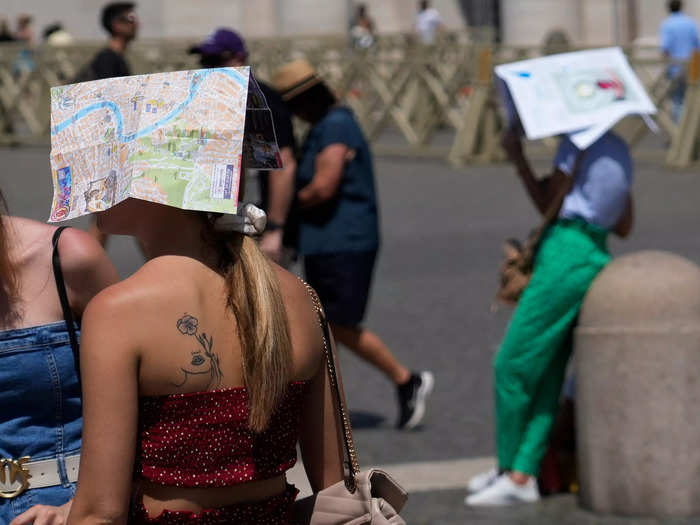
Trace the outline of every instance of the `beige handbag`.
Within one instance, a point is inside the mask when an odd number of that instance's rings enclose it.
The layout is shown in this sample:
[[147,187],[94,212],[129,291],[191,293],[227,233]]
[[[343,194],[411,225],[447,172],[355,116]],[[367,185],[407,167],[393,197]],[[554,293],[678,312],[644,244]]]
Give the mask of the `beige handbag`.
[[330,334],[327,321],[320,302],[314,290],[306,284],[313,301],[324,336],[324,350],[330,383],[343,432],[342,447],[346,456],[345,469],[345,479],[311,496],[295,502],[294,509],[294,522],[299,525],[405,525],[405,521],[398,514],[407,500],[407,492],[385,472],[377,469],[360,472],[350,424],[337,376],[335,360],[330,342]]

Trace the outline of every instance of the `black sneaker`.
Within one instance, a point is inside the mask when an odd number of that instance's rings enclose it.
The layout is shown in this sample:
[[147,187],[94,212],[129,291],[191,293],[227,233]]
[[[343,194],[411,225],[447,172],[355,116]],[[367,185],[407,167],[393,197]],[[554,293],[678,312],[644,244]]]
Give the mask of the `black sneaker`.
[[413,429],[421,423],[425,414],[426,401],[432,392],[434,384],[434,377],[432,373],[428,371],[423,371],[419,373],[413,373],[408,382],[397,387],[398,397],[400,412],[397,428],[402,429]]

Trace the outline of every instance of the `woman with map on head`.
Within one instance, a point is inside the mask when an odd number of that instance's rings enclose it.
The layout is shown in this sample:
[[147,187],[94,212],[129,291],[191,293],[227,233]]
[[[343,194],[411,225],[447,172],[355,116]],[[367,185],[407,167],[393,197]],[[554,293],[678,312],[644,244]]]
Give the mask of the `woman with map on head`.
[[[337,444],[335,421],[323,360],[323,342],[311,296],[301,281],[264,257],[253,240],[230,225],[229,216],[181,209],[136,199],[128,199],[96,216],[101,229],[112,234],[133,235],[140,241],[149,260],[134,275],[95,297],[85,314],[82,364],[85,424],[80,478],[68,525],[98,522],[124,523],[288,523],[297,490],[286,483],[284,474],[296,461],[296,442],[301,439],[304,462],[313,488],[319,489],[342,479],[341,454]],[[247,224],[257,234],[265,227],[250,209]]]
[[[59,510],[49,507],[35,507],[36,523],[67,512],[70,498],[74,495],[80,457],[82,423],[80,382],[77,368],[79,324],[88,301],[101,290],[118,280],[117,272],[98,243],[86,233],[76,229],[61,229],[24,218],[4,215],[0,210],[0,522],[6,525],[32,505],[65,506]],[[4,209],[4,200],[0,191],[0,204]]]
[[[133,77],[69,86],[54,95],[52,109],[52,163],[55,187],[52,217],[61,209],[61,218],[95,212],[99,229],[109,234],[135,236],[148,260],[135,274],[95,296],[84,314],[81,356],[84,408],[83,449],[77,491],[66,523],[73,525],[88,523],[186,523],[289,524],[297,489],[286,483],[285,472],[295,464],[298,441],[312,489],[319,490],[343,479],[342,452],[324,357],[325,342],[314,292],[290,273],[266,259],[251,236],[264,232],[266,215],[252,205],[238,206],[242,172],[256,159],[244,153],[244,134],[257,132],[247,119],[247,110],[263,97],[248,97],[256,87],[248,68],[222,68]],[[95,135],[109,138],[93,149],[64,147],[72,141],[87,142]],[[158,90],[163,112],[149,112],[150,89]],[[266,107],[255,108],[257,125],[271,121]],[[265,160],[267,169],[279,168],[277,144],[269,145],[277,154]],[[144,94],[143,101],[121,96],[132,86]],[[76,97],[81,105],[65,105]]]

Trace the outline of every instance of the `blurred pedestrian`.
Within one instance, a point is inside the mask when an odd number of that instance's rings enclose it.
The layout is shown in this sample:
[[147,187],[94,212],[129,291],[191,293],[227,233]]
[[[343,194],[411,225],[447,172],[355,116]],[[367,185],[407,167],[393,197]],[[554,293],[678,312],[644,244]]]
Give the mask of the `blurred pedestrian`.
[[139,26],[138,18],[135,12],[135,4],[131,2],[119,2],[106,5],[103,9],[101,15],[101,23],[103,27],[109,34],[108,44],[93,58],[90,69],[92,74],[90,80],[127,76],[131,75],[131,70],[124,56],[130,43],[136,38]]
[[0,17],[0,42],[13,42],[15,39],[12,34],[9,26],[8,21],[5,17]]
[[[8,113],[12,110],[10,108],[6,108],[4,104],[0,104],[0,122],[4,122],[0,127],[0,131],[8,135],[12,133],[13,129],[12,118]],[[15,40],[10,30],[7,18],[0,17],[0,44],[7,43],[11,43]]]
[[[289,252],[293,241],[290,237],[292,233],[287,227],[287,221],[294,196],[294,176],[296,168],[295,152],[296,148],[290,112],[278,93],[271,87],[258,79],[258,83],[270,109],[283,166],[280,170],[269,171],[259,170],[257,174],[262,208],[267,214],[268,219],[266,229],[260,240],[260,249],[273,260],[284,267],[289,266],[292,258]],[[230,29],[220,28],[215,31],[202,43],[194,47],[189,51],[199,54],[201,67],[240,67],[248,64],[248,52],[244,41],[239,34]]]
[[[102,10],[100,19],[102,27],[109,35],[107,46],[97,53],[89,63],[80,70],[73,82],[80,82],[131,75],[131,70],[124,56],[129,45],[137,36],[139,25],[134,2],[114,2],[106,5]],[[89,228],[91,234],[99,241],[102,246],[106,245],[108,237],[99,230],[93,220]]]
[[375,41],[375,24],[371,17],[369,16],[366,4],[362,3],[357,5],[357,11],[351,27],[350,33],[352,41],[354,47],[364,49],[371,47]]
[[[0,519],[0,523],[7,524],[34,504],[58,506],[66,504],[73,495],[78,472],[82,425],[80,388],[77,363],[78,324],[89,300],[101,290],[117,281],[119,276],[102,249],[88,234],[76,229],[59,230],[55,227],[27,219],[7,216],[0,212],[0,408]],[[0,207],[5,208],[0,192]]]
[[698,34],[698,26],[696,21],[682,12],[683,5],[681,0],[669,0],[668,7],[670,14],[662,23],[660,29],[660,42],[662,51],[670,63],[667,69],[667,75],[672,81],[674,85],[671,95],[673,104],[672,115],[674,122],[679,122],[682,111],[686,88],[686,64],[694,52],[700,50],[700,40]]
[[17,29],[14,36],[15,40],[24,44],[28,47],[31,47],[34,43],[33,16],[26,14],[18,15],[17,24]]
[[17,29],[14,36],[16,42],[22,44],[24,47],[18,51],[17,56],[13,64],[13,74],[16,76],[26,75],[34,71],[36,66],[33,58],[34,52],[33,48],[34,44],[34,40],[33,17],[31,15],[23,14],[18,16],[17,21]]
[[431,2],[428,0],[420,0],[415,20],[415,30],[419,37],[421,42],[426,45],[431,45],[435,43],[436,35],[438,31],[444,30],[445,26],[442,18],[439,12],[435,8],[431,7]]
[[372,158],[369,146],[351,110],[338,104],[335,97],[306,60],[298,60],[284,66],[276,73],[274,83],[293,113],[310,124],[311,128],[301,149],[297,178],[297,198],[300,209],[299,252],[303,255],[306,278],[319,294],[336,338],[358,355],[379,369],[397,386],[400,410],[398,428],[414,428],[424,417],[426,401],[433,388],[433,374],[427,371],[413,373],[398,361],[379,337],[361,326],[367,304],[372,276],[379,244],[378,214]]
[[61,23],[56,22],[46,27],[43,32],[43,38],[46,45],[53,47],[59,47],[71,45],[73,42],[73,38],[63,27]]
[[[190,210],[130,198],[96,215],[101,229],[111,234],[138,236],[149,260],[132,276],[98,295],[90,304],[84,318],[81,363],[84,404],[84,433],[78,486],[67,523],[189,524],[290,525],[292,506],[298,491],[286,482],[285,472],[295,464],[297,442],[314,493],[343,479],[342,450],[338,441],[339,424],[326,368],[323,332],[312,294],[300,280],[263,256],[253,238],[243,235],[231,215]],[[258,210],[245,205],[241,214],[255,231],[263,230]]]
[[518,502],[532,502],[540,499],[536,480],[557,410],[567,363],[570,355],[572,330],[584,297],[592,281],[610,260],[606,239],[611,232],[626,238],[632,228],[632,196],[633,168],[627,143],[612,132],[608,132],[581,153],[568,137],[562,139],[555,157],[553,175],[537,180],[524,153],[517,133],[509,132],[502,141],[508,155],[538,211],[544,214],[559,201],[559,196],[566,192],[557,219],[544,234],[536,255],[532,277],[522,294],[494,363],[498,466],[473,478],[469,484],[470,495],[465,500],[466,505],[505,505]]

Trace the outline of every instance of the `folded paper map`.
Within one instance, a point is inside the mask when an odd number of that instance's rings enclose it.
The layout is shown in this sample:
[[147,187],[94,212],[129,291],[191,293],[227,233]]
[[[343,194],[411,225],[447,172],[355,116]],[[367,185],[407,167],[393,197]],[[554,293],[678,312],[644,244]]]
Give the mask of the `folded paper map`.
[[128,198],[135,198],[187,209],[227,213],[236,213],[242,158],[248,168],[275,169],[282,167],[270,111],[249,67],[172,72],[115,78],[56,87],[51,89],[51,167],[55,191],[49,221],[56,222],[107,209]]
[[495,68],[495,74],[507,85],[507,91],[501,90],[509,120],[517,115],[528,139],[537,139],[567,133],[579,149],[585,149],[623,118],[629,115],[647,115],[656,113],[656,108],[619,47],[566,53],[500,65]]

